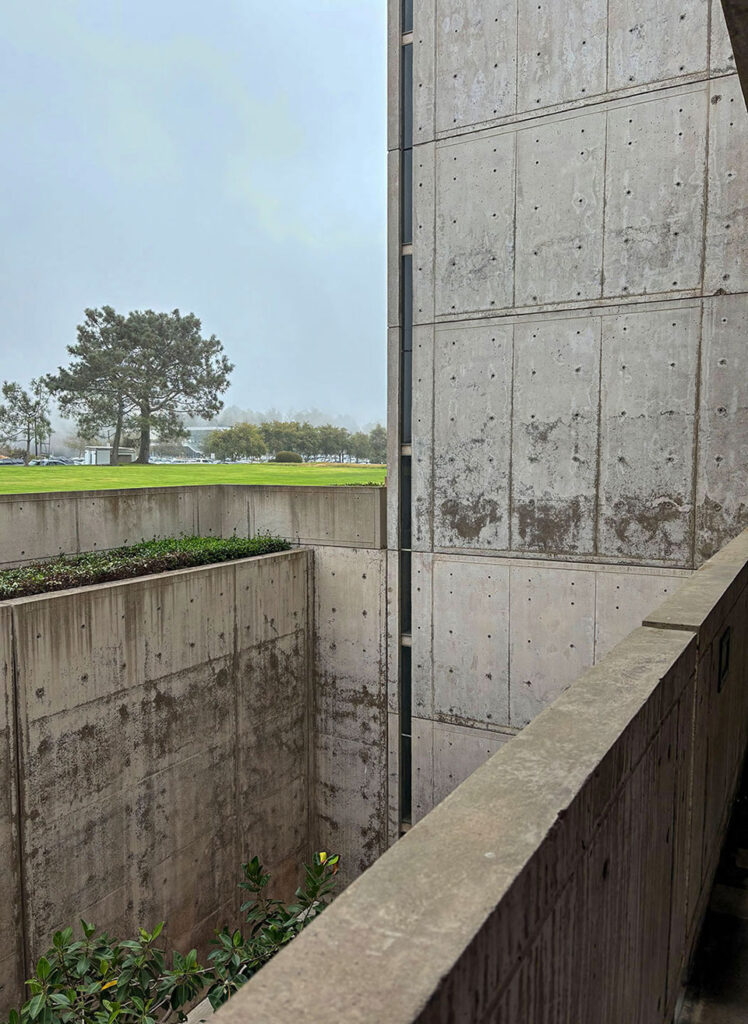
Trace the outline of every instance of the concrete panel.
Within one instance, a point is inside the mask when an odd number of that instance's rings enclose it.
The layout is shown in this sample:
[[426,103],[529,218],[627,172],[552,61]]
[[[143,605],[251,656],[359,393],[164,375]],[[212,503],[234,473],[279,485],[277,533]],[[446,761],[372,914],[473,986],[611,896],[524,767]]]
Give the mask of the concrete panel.
[[434,542],[437,547],[485,548],[504,549],[508,548],[508,475],[510,455],[512,338],[512,327],[479,326],[460,329],[437,331],[435,350],[435,394],[440,396],[435,408],[434,443],[436,455],[434,469]]
[[413,357],[413,411],[412,466],[412,548],[416,550],[429,550],[433,545],[433,444],[434,396],[434,356],[435,336],[433,327],[419,327],[414,330]]
[[703,72],[707,67],[708,22],[709,15],[708,0],[685,0],[664,4],[653,4],[644,0],[617,0],[609,8],[609,55],[608,88],[612,90]]
[[435,298],[435,231],[436,149],[434,144],[416,147],[413,153],[413,322],[417,324],[430,324],[434,321]]
[[387,87],[388,91],[387,104],[387,150],[396,150],[399,145],[400,132],[400,46],[402,35],[402,18],[400,5],[393,3],[388,3],[387,8]]
[[382,757],[374,747],[335,736],[322,735],[318,739],[316,750],[316,846],[320,848],[341,853],[341,879],[344,884],[354,879],[377,859],[386,847],[388,813],[387,800],[387,774],[386,753]]
[[303,544],[383,548],[386,542],[385,507],[385,493],[382,487],[293,487],[253,486],[248,489],[250,508],[250,534],[269,532]]
[[437,557],[434,561],[433,598],[434,718],[458,724],[482,724],[505,725],[509,724],[509,569],[485,559],[473,562],[453,558]]
[[[241,859],[258,852],[282,880],[292,884],[307,835],[306,752],[307,715],[306,580],[307,551],[290,553],[17,601],[11,604],[18,647],[17,664],[26,921],[29,956],[38,956],[53,930],[83,916],[116,933],[132,932],[137,925],[167,919],[168,943],[206,953],[215,928],[236,920]],[[265,609],[251,598],[252,587],[269,598]]]
[[748,378],[748,306],[744,295],[719,297],[705,302],[703,323],[696,509],[696,558],[698,563],[710,557],[728,541],[748,525],[748,399],[746,395],[746,382]]
[[519,0],[518,35],[518,111],[527,111],[596,95],[605,91],[606,77],[606,36],[607,0],[573,0],[563,4],[537,4],[536,0]]
[[690,566],[693,522],[693,469],[696,384],[700,315],[697,307],[617,315],[603,318],[602,395],[598,553],[638,561],[657,560]]
[[577,571],[555,567],[540,569],[518,565],[511,569],[510,582],[511,596],[510,647],[510,724],[515,727],[523,727],[556,698],[593,662],[595,595],[595,573],[588,571]]
[[705,172],[707,91],[702,85],[677,93],[610,110],[608,117],[608,150],[606,176],[604,292],[607,296],[679,291],[696,288],[700,285]]
[[78,532],[82,550],[96,550],[137,543],[141,540],[174,536],[189,536],[198,533],[197,504],[197,491],[190,487],[169,487],[156,489],[146,488],[77,494]]
[[448,796],[461,783],[512,738],[510,734],[435,722],[434,727],[434,746],[433,761],[434,783],[433,801],[434,807]]
[[388,812],[387,833],[386,842],[390,844],[399,839],[400,825],[400,801],[399,797],[400,759],[399,753],[400,737],[400,647],[398,590],[399,578],[399,558],[398,553],[387,551],[387,588],[386,592],[387,618],[386,644],[387,648],[387,751],[388,761],[387,808]]
[[513,294],[515,140],[514,132],[473,138],[437,148],[436,170],[436,289],[435,310],[438,315],[497,309],[512,306]]
[[722,0],[711,0],[711,21],[710,60],[712,73],[727,73],[736,71],[736,64],[730,37],[726,23]]
[[342,856],[342,881],[351,881],[386,849],[388,809],[387,766],[387,703],[386,552],[369,550],[354,550],[330,547],[315,551],[314,593],[315,654],[314,658],[315,790],[316,845],[321,849],[333,849]]
[[512,472],[512,549],[564,554],[593,551],[596,492],[601,319],[599,318],[545,320],[515,326]]
[[414,82],[413,98],[414,110],[414,143],[419,144],[433,140],[435,136],[436,40],[436,19],[433,0],[414,0],[414,48],[413,52],[414,62],[413,76]]
[[315,551],[314,587],[315,593],[315,686],[316,728],[320,733],[342,736],[352,741],[381,747],[385,730],[387,665],[386,638],[386,560],[384,551],[326,548]]
[[748,187],[744,170],[748,163],[748,116],[738,77],[733,77],[712,83],[709,111],[709,179],[704,286],[705,293],[726,292],[739,292],[748,290]]
[[30,495],[3,495],[0,499],[0,566],[49,557],[66,552],[78,550],[78,542],[75,500],[73,495],[46,494],[42,496]]
[[412,647],[412,711],[415,716],[425,718],[433,718],[434,700],[434,616],[433,575],[434,557],[431,553],[412,552],[412,616],[413,620],[411,637]]
[[311,837],[309,833],[310,781],[308,773],[309,741],[308,690],[311,647],[304,622],[296,632],[256,647],[247,647],[239,653],[236,666],[236,706],[238,742],[235,767],[238,793],[234,824],[241,863],[258,854],[263,863],[275,865],[273,880],[275,890],[285,893],[293,892],[298,883],[301,863],[309,854]]
[[538,125],[518,133],[516,291],[517,306],[595,298],[601,296],[602,238],[604,199],[606,118],[604,113],[594,113]]
[[412,822],[416,823],[432,810],[434,805],[434,721],[413,717],[412,724]]
[[468,6],[461,0],[439,0],[436,4],[437,46],[436,131],[446,131],[506,116],[514,112],[516,103],[517,0],[510,0],[497,4],[491,0],[476,0]]
[[393,713],[399,713],[399,679],[400,629],[399,556],[397,552],[387,551],[386,588],[386,635],[387,657],[387,694],[388,710]]
[[595,664],[599,663],[612,649],[632,631],[640,626],[646,610],[654,609],[683,582],[683,577],[654,574],[638,574],[601,571],[596,574],[595,617]]
[[246,537],[251,535],[249,517],[249,489],[242,485],[219,485],[211,487],[199,487],[196,494],[198,505],[198,531],[201,536],[214,535],[223,537],[240,536]]
[[17,794],[16,735],[14,688],[12,618],[10,606],[0,604],[0,863],[4,864],[0,878],[0,900],[4,909],[0,922],[0,1012],[6,1017],[9,1010],[25,1001],[22,905],[18,835]]

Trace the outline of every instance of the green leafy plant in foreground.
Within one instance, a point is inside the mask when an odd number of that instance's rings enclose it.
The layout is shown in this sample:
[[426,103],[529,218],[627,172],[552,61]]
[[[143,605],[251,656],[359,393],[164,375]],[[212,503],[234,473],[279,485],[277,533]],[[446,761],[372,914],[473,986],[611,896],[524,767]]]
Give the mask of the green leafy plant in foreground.
[[31,563],[25,566],[0,571],[0,600],[4,600],[95,584],[132,578],[179,569],[223,562],[288,550],[292,546],[284,539],[267,535],[259,535],[252,538],[233,537],[225,538],[195,536],[146,541],[110,550],[59,556],[49,560]]
[[257,857],[243,865],[244,879],[239,886],[250,894],[241,911],[246,911],[247,929],[224,929],[217,933],[207,967],[199,963],[194,948],[185,955],[173,951],[169,967],[165,951],[156,945],[163,928],[163,921],[150,933],[141,928],[137,939],[121,941],[102,933],[97,935],[95,926],[81,921],[83,937],[75,940],[70,926],[54,935],[52,948],[38,960],[35,975],[27,981],[30,997],[20,1010],[11,1010],[7,1024],[166,1024],[187,1019],[185,1011],[206,994],[214,1010],[223,1004],[269,960],[321,913],[331,900],[340,856],[316,853],[312,864],[305,865],[305,877],[291,905],[267,896],[269,877]]

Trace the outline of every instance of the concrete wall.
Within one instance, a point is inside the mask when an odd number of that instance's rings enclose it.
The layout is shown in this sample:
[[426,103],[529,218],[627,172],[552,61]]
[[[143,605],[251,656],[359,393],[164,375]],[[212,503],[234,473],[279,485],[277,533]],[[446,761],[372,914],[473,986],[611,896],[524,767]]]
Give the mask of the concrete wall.
[[0,568],[59,554],[106,549],[151,538],[185,535],[251,536],[259,532],[270,532],[300,544],[371,548],[384,548],[384,489],[372,487],[283,487],[240,485],[211,485],[94,491],[0,495]]
[[[748,418],[744,382],[748,375],[748,243],[746,239],[748,119],[719,0],[532,2],[518,0],[415,0],[413,37],[412,448],[412,496],[414,815],[421,814],[629,630],[642,600],[652,605],[748,523]],[[401,362],[398,344],[410,304],[402,297],[400,212],[402,49],[399,0],[390,0],[390,429],[389,546],[398,550],[402,515],[399,498]],[[390,671],[394,729],[399,709],[396,649]],[[398,601],[398,565],[393,556],[392,593]]]
[[192,534],[227,536],[269,532],[312,547],[314,560],[311,656],[314,676],[313,739],[315,782],[314,846],[336,850],[342,855],[341,880],[352,880],[386,848],[387,774],[386,707],[386,612],[385,489],[370,487],[271,487],[220,485],[206,486],[0,496],[0,567],[65,552],[101,550],[147,538]]
[[8,605],[0,605],[0,862],[4,866],[0,876],[0,904],[3,908],[0,924],[0,1002],[4,1012],[10,998],[23,991],[23,983],[26,976],[23,972],[23,933],[20,873],[20,864],[18,854],[18,801],[16,759],[16,710],[12,637],[12,613]]
[[268,965],[219,1014],[219,1024],[248,1021],[435,1022],[510,1024],[671,1024],[711,884],[748,740],[748,534],[747,530],[688,581],[616,647],[401,839],[296,941]]
[[[299,865],[311,851],[311,589],[312,553],[302,550],[8,602],[0,606],[0,668],[3,672],[6,723],[1,735],[0,845],[4,866],[2,886],[7,912],[3,918],[3,1006],[19,998],[17,978],[46,947],[54,930],[85,918],[121,936],[166,919],[166,941],[182,951],[196,946],[206,956],[215,928],[238,921],[240,863],[257,853],[275,874],[278,889],[289,896],[297,884]],[[16,824],[15,795],[21,803]]]
[[380,550],[319,547],[314,551],[314,668],[315,730],[314,835],[316,848],[341,852],[340,878],[345,884],[371,865],[387,847],[387,732],[386,553]]

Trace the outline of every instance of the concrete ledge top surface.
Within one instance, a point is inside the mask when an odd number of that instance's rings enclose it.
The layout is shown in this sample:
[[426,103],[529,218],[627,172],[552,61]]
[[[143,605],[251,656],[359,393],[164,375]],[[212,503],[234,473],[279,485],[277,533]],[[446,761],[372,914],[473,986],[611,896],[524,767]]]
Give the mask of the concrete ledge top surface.
[[[630,772],[695,668],[695,638],[687,633],[639,628],[622,641],[600,665],[592,669],[415,826],[337,899],[325,914],[269,964],[220,1011],[220,1024],[249,1021],[390,1022],[398,1024],[417,1020],[430,1001],[437,1000],[440,988],[502,901],[519,890],[549,837],[553,836],[554,877],[560,887],[574,868],[624,773]],[[523,899],[501,908],[510,932],[514,906],[519,931],[526,929],[530,904]],[[502,985],[517,966],[514,957],[496,967]],[[551,882],[541,889],[554,898]]]
[[725,595],[732,589],[735,596],[748,584],[748,528],[704,564],[697,573],[681,584],[674,593],[670,596],[644,620],[643,625],[665,629],[686,630],[698,633],[702,647],[708,646],[723,616],[720,610],[729,609],[730,601],[725,604]]
[[262,563],[275,559],[300,558],[306,560],[310,547],[296,547],[286,551],[280,551],[240,558],[208,563],[203,565],[180,568],[157,573],[149,573],[117,580],[111,580],[83,586],[49,591],[37,594],[0,600],[0,609],[24,605],[35,602],[52,600],[56,598],[68,598],[72,595],[84,595],[125,586],[136,586],[153,587],[171,579],[176,579],[207,572],[218,568],[225,569],[255,563]]
[[145,492],[154,494],[190,492],[203,492],[212,488],[231,489],[238,489],[271,494],[279,494],[285,492],[292,494],[322,492],[362,493],[370,492],[378,494],[387,489],[385,485],[342,484],[336,485],[282,485],[260,484],[224,483],[211,483],[152,486],[141,486],[126,488],[109,488],[86,490],[52,491],[42,491],[18,493],[0,493],[0,503],[22,501],[38,501],[74,498],[78,499],[131,496],[141,495]]

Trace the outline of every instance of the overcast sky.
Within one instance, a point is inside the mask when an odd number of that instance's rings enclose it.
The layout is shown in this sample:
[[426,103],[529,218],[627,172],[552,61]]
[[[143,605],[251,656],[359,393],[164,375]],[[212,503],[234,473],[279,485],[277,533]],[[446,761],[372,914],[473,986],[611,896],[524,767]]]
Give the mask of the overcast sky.
[[254,409],[319,407],[366,421],[383,418],[385,407],[385,0],[41,0],[0,0],[0,379],[27,380],[64,362],[84,307],[110,304],[122,312],[137,308],[194,311],[208,333],[216,333],[236,366],[227,402]]

